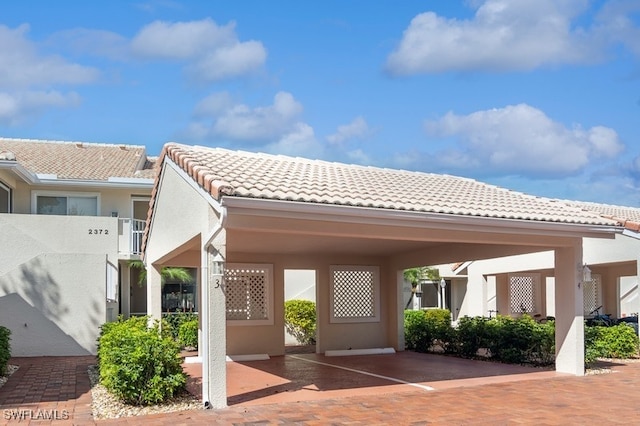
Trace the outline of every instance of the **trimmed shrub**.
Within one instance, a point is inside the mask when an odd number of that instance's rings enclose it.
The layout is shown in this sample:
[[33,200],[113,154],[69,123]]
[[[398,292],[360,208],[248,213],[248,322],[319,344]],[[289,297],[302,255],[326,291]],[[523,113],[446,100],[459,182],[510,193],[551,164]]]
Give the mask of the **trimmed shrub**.
[[179,347],[172,338],[162,335],[157,324],[151,328],[147,328],[147,317],[135,317],[125,321],[121,319],[117,322],[107,323],[102,326],[98,344],[98,364],[101,383],[113,394],[125,403],[137,405],[148,405],[164,401],[183,389],[186,382],[186,376],[182,370]]
[[406,349],[413,350],[420,352],[428,352],[432,345],[434,339],[432,331],[429,327],[424,311],[420,310],[404,310],[405,343]]
[[287,332],[297,339],[299,343],[304,345],[309,344],[315,344],[316,334],[316,305],[313,301],[295,299],[286,301],[284,307],[284,312],[285,328]]
[[188,321],[182,322],[179,327],[178,334],[178,343],[183,347],[198,348],[198,319],[193,319]]
[[601,326],[589,326],[585,327],[585,364],[590,365],[599,358],[617,358],[621,359],[637,357],[639,353],[639,340],[638,336],[633,328],[627,324],[621,324],[609,327]]
[[178,312],[174,313],[162,313],[162,326],[163,332],[167,331],[176,342],[179,338],[179,331],[182,324],[194,320],[198,321],[198,315],[194,313],[190,312]]
[[451,325],[451,315],[449,310],[445,309],[430,309],[423,312],[424,313],[427,323],[433,337],[432,345],[438,346],[446,352],[451,352],[453,348],[453,343],[455,339],[455,331]]
[[479,350],[485,348],[489,348],[490,334],[490,326],[489,319],[481,317],[466,317],[459,318],[455,334],[455,353],[466,358],[473,358],[477,356]]
[[11,332],[7,327],[0,326],[0,376],[6,374],[7,366],[9,360],[11,356],[10,349],[10,338]]

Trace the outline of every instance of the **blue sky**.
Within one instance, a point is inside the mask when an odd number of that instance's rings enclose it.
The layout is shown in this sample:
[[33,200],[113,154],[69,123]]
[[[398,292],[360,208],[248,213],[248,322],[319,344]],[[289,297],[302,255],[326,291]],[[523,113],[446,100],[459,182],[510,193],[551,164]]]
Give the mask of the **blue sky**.
[[640,0],[590,1],[586,0],[350,1],[183,1],[160,0],[85,2],[65,0],[0,2],[0,136],[7,137],[146,145],[149,155],[157,155],[168,141],[463,176],[540,196],[640,206]]

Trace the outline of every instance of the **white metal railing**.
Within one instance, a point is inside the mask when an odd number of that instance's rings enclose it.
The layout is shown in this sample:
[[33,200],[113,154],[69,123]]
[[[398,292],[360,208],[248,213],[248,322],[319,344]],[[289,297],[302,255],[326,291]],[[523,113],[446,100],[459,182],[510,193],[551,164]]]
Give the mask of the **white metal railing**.
[[146,223],[144,220],[133,219],[129,218],[119,218],[119,251],[121,255],[129,256],[130,255],[140,255],[142,252],[142,241],[145,229]]
[[132,254],[138,254],[138,255],[142,253],[142,244],[143,236],[146,224],[145,220],[132,219],[131,234],[131,241],[130,250]]

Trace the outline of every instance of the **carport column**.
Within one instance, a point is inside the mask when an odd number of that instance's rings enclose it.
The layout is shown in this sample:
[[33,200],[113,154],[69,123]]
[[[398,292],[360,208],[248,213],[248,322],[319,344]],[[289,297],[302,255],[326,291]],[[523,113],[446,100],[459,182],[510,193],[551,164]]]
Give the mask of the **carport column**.
[[226,254],[226,247],[223,243],[225,239],[225,231],[221,230],[211,246],[206,247],[205,257],[206,261],[202,279],[202,308],[201,317],[203,343],[202,354],[202,391],[204,408],[218,409],[227,407],[226,370],[226,309],[225,286],[223,273],[224,261]]
[[146,267],[147,289],[147,314],[149,317],[150,322],[161,319],[162,309],[161,298],[162,288],[160,268],[149,264]]
[[556,371],[573,374],[579,376],[584,375],[584,325],[583,312],[582,239],[576,239],[574,246],[555,249],[555,272],[556,352]]

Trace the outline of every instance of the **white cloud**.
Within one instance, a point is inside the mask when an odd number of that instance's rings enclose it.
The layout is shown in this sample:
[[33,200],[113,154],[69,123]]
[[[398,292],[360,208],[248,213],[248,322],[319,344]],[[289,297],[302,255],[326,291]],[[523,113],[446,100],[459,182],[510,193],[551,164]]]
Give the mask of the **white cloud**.
[[4,92],[0,92],[0,123],[8,125],[14,125],[21,124],[40,114],[47,108],[62,107],[70,107],[77,106],[80,102],[80,97],[75,92],[65,94],[55,91],[25,91],[13,94]]
[[471,70],[499,71],[512,70],[529,70],[548,64],[583,63],[598,60],[603,54],[604,40],[596,33],[575,27],[573,20],[590,6],[588,0],[487,0],[480,4],[473,18],[468,20],[448,19],[431,12],[422,13],[413,18],[396,49],[388,57],[387,68],[390,73],[397,75],[440,72],[452,70],[464,71]]
[[212,132],[217,135],[234,140],[251,141],[275,139],[288,132],[297,122],[303,108],[301,104],[297,102],[291,94],[286,92],[280,92],[275,95],[273,105],[253,108],[243,104],[237,104],[228,109],[222,114],[214,118]]
[[571,175],[581,171],[592,162],[613,158],[622,151],[623,147],[614,129],[598,126],[585,130],[578,126],[567,128],[562,124],[554,121],[540,110],[525,104],[521,104],[502,108],[475,112],[464,117],[450,112],[440,119],[426,122],[426,128],[429,134],[436,137],[455,138],[459,143],[459,148],[437,153],[437,163],[448,168],[463,170],[475,169],[488,174],[506,173],[532,177],[541,176],[550,177]]
[[59,56],[39,54],[35,45],[26,38],[29,29],[29,25],[22,25],[14,30],[0,24],[0,88],[9,88],[13,90],[31,87],[48,87],[55,84],[85,84],[95,81],[100,73],[94,68],[69,62]]
[[339,126],[336,133],[335,133],[326,137],[328,141],[333,144],[338,144],[351,139],[357,139],[365,137],[370,133],[370,129],[366,121],[363,117],[359,116],[350,123],[348,124]]
[[270,153],[287,155],[292,156],[299,156],[307,158],[318,158],[322,156],[323,152],[323,146],[319,143],[315,137],[314,131],[312,127],[305,123],[296,123],[290,131],[282,136],[277,142],[269,144],[265,147],[265,151]]
[[266,50],[261,42],[252,40],[243,42],[239,41],[235,32],[235,23],[232,22],[224,26],[220,26],[210,19],[197,21],[170,23],[157,21],[142,28],[131,42],[131,50],[133,55],[142,59],[155,60],[183,61],[187,63],[187,69],[190,75],[201,80],[212,81],[243,75],[254,72],[262,67],[266,60],[267,54]]

